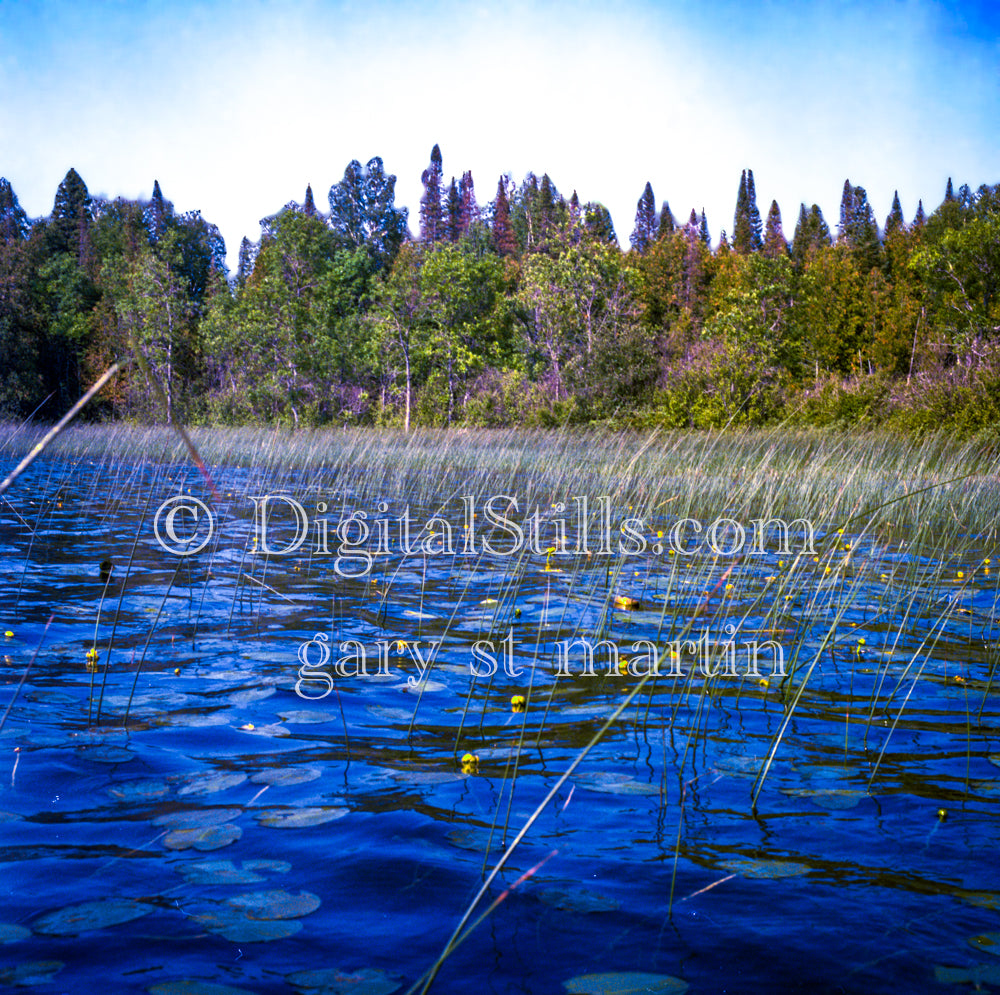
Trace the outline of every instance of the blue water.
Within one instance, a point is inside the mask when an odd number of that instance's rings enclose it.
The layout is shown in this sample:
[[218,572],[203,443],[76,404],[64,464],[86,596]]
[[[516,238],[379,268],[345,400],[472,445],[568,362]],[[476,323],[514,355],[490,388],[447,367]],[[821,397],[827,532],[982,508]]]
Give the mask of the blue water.
[[[42,992],[200,991],[163,985],[198,980],[249,992],[406,991],[432,966],[494,862],[639,679],[611,674],[599,653],[590,678],[572,656],[570,677],[555,677],[558,642],[580,636],[609,639],[626,658],[639,638],[665,648],[693,616],[720,643],[724,623],[741,623],[745,640],[765,622],[761,607],[745,612],[779,569],[773,556],[728,574],[707,556],[681,566],[654,554],[610,566],[599,557],[401,555],[396,542],[362,577],[343,577],[316,548],[316,532],[291,556],[266,556],[256,549],[252,493],[305,493],[317,480],[261,481],[244,470],[213,468],[217,499],[189,467],[40,459],[8,493],[0,511],[2,594],[2,708],[14,702],[0,734],[1,927],[0,981]],[[818,567],[795,585],[777,637],[810,679],[792,714],[776,678],[706,678],[683,656],[686,677],[650,680],[554,794],[476,908],[505,897],[442,965],[433,992],[553,993],[574,975],[639,970],[683,978],[694,992],[941,992],[934,966],[1000,965],[968,938],[999,929],[1000,754],[997,691],[989,679],[999,641],[995,576],[981,570],[967,583],[939,589],[932,570],[896,547],[860,550],[849,605]],[[191,557],[172,556],[155,539],[151,518],[162,500],[192,491],[218,514],[213,542]],[[473,677],[475,642],[489,640],[501,665],[505,638],[522,674]],[[371,677],[339,676],[332,665],[365,647]],[[628,610],[604,611],[612,588],[641,602]],[[751,792],[781,730],[783,734],[754,807]],[[320,988],[301,972],[332,969],[343,977]],[[414,658],[441,642],[423,682]],[[447,506],[461,546],[462,506]],[[838,611],[838,638],[816,656]],[[104,559],[115,565],[109,582],[99,574]],[[512,708],[513,695],[528,696],[527,710]],[[342,494],[331,522],[352,505]],[[411,508],[421,523],[436,511]]]

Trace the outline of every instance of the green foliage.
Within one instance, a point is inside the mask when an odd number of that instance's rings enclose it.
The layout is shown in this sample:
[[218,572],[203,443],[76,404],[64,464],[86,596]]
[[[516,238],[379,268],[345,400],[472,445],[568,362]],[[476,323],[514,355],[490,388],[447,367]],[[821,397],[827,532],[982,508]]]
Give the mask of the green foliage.
[[435,145],[424,181],[420,243],[413,242],[380,159],[349,163],[342,181],[331,188],[329,217],[317,212],[311,193],[263,222],[260,244],[242,240],[236,277],[227,282],[222,235],[196,211],[178,215],[155,181],[149,202],[93,199],[73,169],[60,184],[51,216],[31,224],[7,181],[0,179],[0,411],[17,417],[49,398],[45,415],[63,411],[114,361],[134,354],[142,360],[108,386],[96,409],[98,415],[311,425],[331,422],[411,425],[641,423],[702,427],[773,421],[787,412],[800,421],[839,425],[889,423],[918,431],[936,423],[972,433],[995,417],[1000,319],[1000,186],[951,187],[934,214],[906,227],[897,195],[881,238],[864,189],[845,182],[837,245],[818,207],[801,206],[791,247],[785,241],[778,204],[772,202],[762,240],[752,170],[741,173],[732,250],[724,233],[713,253],[704,210],[679,227],[665,202],[658,215],[649,183],[637,206],[632,252],[621,252],[607,208],[560,195],[548,174],[528,175],[519,186],[501,176],[494,202],[480,215],[469,171],[441,197],[441,154]]
[[389,264],[407,237],[407,209],[395,207],[395,176],[385,174],[382,158],[375,156],[362,168],[357,159],[348,164],[343,179],[331,188],[329,194],[330,213],[329,224],[339,248],[354,249],[364,247],[379,266]]

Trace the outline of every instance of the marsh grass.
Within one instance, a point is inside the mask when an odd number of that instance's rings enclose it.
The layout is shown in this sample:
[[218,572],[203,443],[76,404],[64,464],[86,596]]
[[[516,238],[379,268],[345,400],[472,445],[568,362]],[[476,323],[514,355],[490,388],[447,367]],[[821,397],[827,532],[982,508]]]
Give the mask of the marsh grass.
[[[709,703],[725,694],[774,703],[782,715],[747,796],[748,811],[755,811],[793,719],[808,708],[832,709],[830,687],[815,685],[823,672],[851,681],[861,663],[875,670],[865,714],[843,715],[845,742],[851,721],[862,727],[865,744],[876,723],[889,723],[867,782],[870,788],[919,677],[964,624],[969,645],[997,623],[995,604],[1000,512],[1000,451],[982,442],[955,440],[944,434],[914,437],[776,431],[636,434],[505,431],[402,432],[359,430],[290,433],[276,430],[196,429],[183,441],[169,428],[83,426],[65,430],[49,444],[48,456],[90,471],[88,500],[103,507],[112,532],[121,496],[152,489],[199,489],[187,456],[195,448],[207,467],[237,468],[241,491],[204,495],[224,516],[256,495],[286,493],[325,504],[331,522],[361,508],[420,509],[415,521],[450,520],[461,547],[462,497],[476,496],[479,517],[488,496],[507,495],[518,501],[517,521],[537,507],[542,524],[575,519],[574,497],[607,498],[614,537],[625,519],[641,520],[647,547],[643,555],[534,554],[522,548],[515,557],[443,558],[453,610],[433,634],[444,645],[455,633],[461,607],[482,603],[479,638],[497,641],[517,626],[522,604],[540,605],[524,708],[491,824],[506,846],[463,915],[438,959],[410,991],[427,991],[449,954],[524,876],[473,921],[473,916],[519,844],[593,748],[623,719],[645,737],[654,704],[668,703],[663,745],[684,710],[693,711],[679,766],[676,844],[668,913],[672,910],[692,757],[707,737]],[[557,640],[627,641],[631,632],[654,632],[657,643],[683,643],[703,623],[714,629],[782,635],[787,673],[729,684],[690,667],[682,682],[654,674],[604,674],[595,692],[625,691],[507,844],[519,763],[533,734],[536,749],[559,703],[552,656]],[[774,519],[800,522],[785,551],[768,546],[766,554],[653,553],[656,541],[681,519],[743,523]],[[434,590],[426,556],[397,553],[376,563],[365,582],[338,581],[331,600],[331,627],[336,628],[338,599],[361,586],[377,590],[379,623],[385,626],[402,587],[417,582],[417,639],[424,634],[423,606]],[[295,604],[285,581],[269,574],[274,558],[256,553],[244,523],[235,523],[243,545],[226,628],[232,629],[247,596],[258,633],[265,592]],[[454,757],[484,740],[510,692],[491,678],[471,684],[454,731]],[[979,717],[996,675],[999,644],[992,638],[967,662],[986,670]],[[0,455],[15,459],[38,444],[45,433],[23,428],[0,443]],[[433,659],[422,677],[406,736],[411,745],[424,690],[438,663]],[[143,660],[178,573],[173,572],[141,650]],[[217,542],[206,570],[225,573]],[[815,529],[815,551],[804,549],[805,522]],[[861,645],[857,630],[878,634],[878,645]],[[39,508],[33,530],[53,511],[51,503]],[[965,721],[969,736],[977,719],[969,708]],[[993,602],[966,597],[993,590]],[[121,586],[128,582],[135,545]],[[430,540],[424,529],[412,541]]]

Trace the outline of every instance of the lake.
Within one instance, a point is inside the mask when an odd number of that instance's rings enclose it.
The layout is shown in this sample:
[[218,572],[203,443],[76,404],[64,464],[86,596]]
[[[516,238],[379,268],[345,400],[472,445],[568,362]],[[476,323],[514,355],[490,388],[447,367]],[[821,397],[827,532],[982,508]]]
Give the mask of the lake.
[[[2,708],[0,984],[43,992],[265,993],[513,992],[947,992],[1000,984],[1000,750],[997,455],[968,444],[827,436],[624,437],[497,433],[195,433],[208,467],[203,474],[165,431],[84,428],[67,432],[0,497]],[[10,431],[0,462],[4,478],[38,437]]]

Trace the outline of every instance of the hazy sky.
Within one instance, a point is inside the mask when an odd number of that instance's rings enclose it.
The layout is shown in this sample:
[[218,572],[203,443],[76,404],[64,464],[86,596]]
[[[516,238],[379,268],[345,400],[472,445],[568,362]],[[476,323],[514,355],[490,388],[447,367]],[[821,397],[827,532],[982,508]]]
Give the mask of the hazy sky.
[[603,202],[610,210],[625,248],[645,181],[682,221],[693,207],[705,208],[713,241],[731,229],[741,168],[752,167],[762,216],[776,197],[790,237],[801,202],[818,203],[835,226],[844,178],[866,187],[881,224],[897,188],[908,221],[921,197],[929,211],[941,201],[947,177],[973,185],[1000,182],[1000,4],[992,2],[723,2],[716,0],[605,3],[311,2],[23,2],[0,0],[0,167],[31,217],[49,214],[58,183],[72,165],[95,195],[149,197],[155,177],[178,211],[197,209],[222,229],[232,266],[242,237],[259,237],[259,219],[302,197],[310,182],[320,209],[349,161],[381,155],[416,234],[421,175],[435,141],[441,146],[446,179],[472,169],[480,204],[494,197],[499,174],[548,173],[561,192]]

